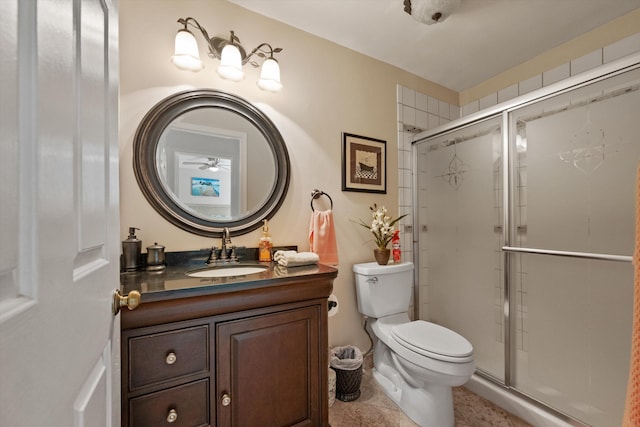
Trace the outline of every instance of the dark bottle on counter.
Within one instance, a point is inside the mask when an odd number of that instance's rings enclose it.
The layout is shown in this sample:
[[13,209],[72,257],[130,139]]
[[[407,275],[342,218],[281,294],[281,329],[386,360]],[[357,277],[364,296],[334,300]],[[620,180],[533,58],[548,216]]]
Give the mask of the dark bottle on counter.
[[140,229],[131,226],[129,229],[129,235],[127,239],[122,242],[122,249],[124,261],[124,271],[135,271],[140,269],[142,264],[141,261],[141,257],[142,241],[135,236],[135,231]]

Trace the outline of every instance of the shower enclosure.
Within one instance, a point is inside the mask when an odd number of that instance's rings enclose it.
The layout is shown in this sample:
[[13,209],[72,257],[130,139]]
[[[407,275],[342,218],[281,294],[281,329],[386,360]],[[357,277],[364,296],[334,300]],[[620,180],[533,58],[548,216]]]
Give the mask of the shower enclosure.
[[420,318],[431,320],[459,332],[473,344],[478,374],[508,390],[513,395],[546,408],[572,424],[605,427],[621,424],[629,364],[633,301],[633,267],[630,260],[634,246],[636,181],[640,147],[640,58],[635,57],[565,81],[417,137],[413,147],[415,242]]

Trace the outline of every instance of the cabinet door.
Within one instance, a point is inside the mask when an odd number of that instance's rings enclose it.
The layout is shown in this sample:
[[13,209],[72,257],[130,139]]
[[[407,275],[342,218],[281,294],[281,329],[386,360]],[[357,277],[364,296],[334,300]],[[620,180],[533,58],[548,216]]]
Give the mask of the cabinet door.
[[322,335],[320,329],[320,305],[313,306],[217,324],[217,417],[219,426],[271,426],[275,427],[313,425],[321,425],[321,397],[320,372],[319,350],[323,348],[320,342]]

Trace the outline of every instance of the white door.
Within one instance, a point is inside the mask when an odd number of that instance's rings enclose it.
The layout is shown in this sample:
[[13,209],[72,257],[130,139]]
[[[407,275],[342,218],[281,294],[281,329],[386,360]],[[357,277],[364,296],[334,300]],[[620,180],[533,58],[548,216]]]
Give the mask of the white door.
[[14,427],[119,426],[119,318],[111,313],[112,291],[119,286],[118,130],[118,47],[117,0],[0,0],[0,425]]

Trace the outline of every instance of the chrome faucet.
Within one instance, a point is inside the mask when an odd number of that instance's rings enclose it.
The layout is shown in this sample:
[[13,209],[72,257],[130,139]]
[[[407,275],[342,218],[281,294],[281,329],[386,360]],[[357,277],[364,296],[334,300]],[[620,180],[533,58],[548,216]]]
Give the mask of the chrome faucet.
[[207,264],[216,264],[237,263],[238,261],[236,254],[235,246],[232,244],[228,227],[223,228],[221,243],[221,249],[219,250],[214,246],[211,251]]
[[227,253],[227,244],[231,245],[230,233],[228,227],[224,227],[222,237],[221,248],[222,248],[221,252],[220,259],[225,260],[228,258]]

